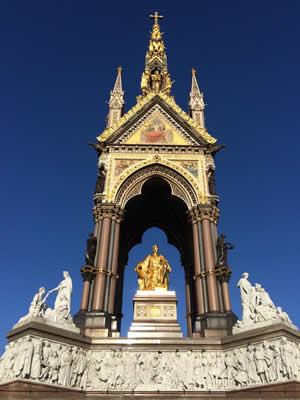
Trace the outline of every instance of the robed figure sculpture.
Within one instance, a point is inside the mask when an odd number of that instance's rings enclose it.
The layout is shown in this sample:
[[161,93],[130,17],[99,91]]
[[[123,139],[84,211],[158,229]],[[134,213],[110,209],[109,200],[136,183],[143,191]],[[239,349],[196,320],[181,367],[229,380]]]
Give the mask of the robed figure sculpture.
[[162,255],[158,254],[158,245],[153,245],[152,249],[153,253],[149,255],[141,262],[136,265],[135,270],[137,274],[138,278],[138,282],[139,290],[153,290],[157,288],[164,290],[168,290],[169,282],[169,272],[171,272],[171,268],[166,258]]

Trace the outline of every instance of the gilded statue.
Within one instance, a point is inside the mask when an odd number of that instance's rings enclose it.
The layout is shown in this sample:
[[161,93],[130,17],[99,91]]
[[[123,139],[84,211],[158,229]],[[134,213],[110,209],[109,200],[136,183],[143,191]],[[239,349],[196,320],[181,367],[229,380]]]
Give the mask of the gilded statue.
[[155,92],[158,93],[160,89],[161,80],[161,76],[159,71],[157,69],[154,74],[151,74],[152,84],[152,90],[153,88]]
[[137,264],[135,268],[138,278],[138,282],[139,290],[155,290],[156,288],[164,290],[168,290],[169,282],[169,273],[171,272],[171,268],[166,258],[162,255],[158,254],[159,249],[157,244],[152,246],[153,253],[147,256],[144,260]]
[[149,80],[148,76],[144,71],[142,74],[141,85],[141,89],[143,94],[146,94],[148,87],[148,80]]
[[170,93],[172,86],[171,77],[170,79],[170,75],[171,74],[167,73],[165,79],[165,91],[168,93]]
[[160,30],[159,25],[156,25],[156,23],[153,27],[152,35],[152,39],[157,40],[155,41],[161,40],[161,34]]

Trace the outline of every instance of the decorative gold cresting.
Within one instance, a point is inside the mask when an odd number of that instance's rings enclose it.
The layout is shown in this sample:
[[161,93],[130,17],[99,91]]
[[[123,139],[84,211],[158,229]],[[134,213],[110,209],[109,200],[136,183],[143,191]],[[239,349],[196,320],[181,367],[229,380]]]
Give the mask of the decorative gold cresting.
[[155,12],[154,15],[150,15],[149,17],[154,19],[154,24],[152,28],[151,36],[148,50],[146,54],[145,70],[142,74],[141,85],[142,96],[140,98],[144,97],[151,92],[156,93],[160,92],[169,95],[171,91],[172,85],[171,79],[167,69],[167,56],[166,56],[164,43],[162,39],[162,34],[160,31],[160,27],[158,23],[158,19],[162,19],[164,17]]

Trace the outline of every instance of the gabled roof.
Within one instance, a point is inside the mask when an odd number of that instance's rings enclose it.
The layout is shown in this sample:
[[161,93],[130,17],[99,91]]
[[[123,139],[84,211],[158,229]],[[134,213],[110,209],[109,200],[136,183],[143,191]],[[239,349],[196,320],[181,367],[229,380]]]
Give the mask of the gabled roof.
[[100,142],[112,142],[115,137],[119,137],[123,130],[125,130],[120,128],[125,128],[135,121],[144,110],[147,110],[158,100],[172,115],[174,117],[180,121],[182,125],[188,129],[194,138],[198,138],[198,141],[213,145],[217,140],[208,133],[206,129],[202,128],[185,112],[177,105],[173,97],[170,96],[161,92],[157,93],[150,92],[147,96],[141,98],[135,106],[125,114],[114,124],[110,128],[106,128],[97,139]]

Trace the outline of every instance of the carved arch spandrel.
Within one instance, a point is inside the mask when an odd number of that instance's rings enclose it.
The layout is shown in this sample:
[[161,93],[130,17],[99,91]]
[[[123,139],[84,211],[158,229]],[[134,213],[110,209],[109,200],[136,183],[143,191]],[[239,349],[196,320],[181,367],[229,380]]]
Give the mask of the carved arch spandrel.
[[182,176],[176,171],[159,163],[155,163],[145,167],[143,167],[131,174],[122,184],[116,194],[114,202],[122,208],[125,208],[126,203],[135,196],[141,194],[144,183],[149,179],[155,177],[160,177],[166,181],[170,186],[172,195],[178,197],[184,201],[188,209],[190,209],[199,203],[199,199],[196,192],[191,184]]

